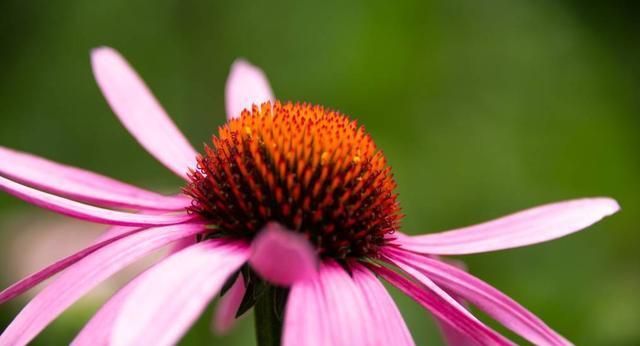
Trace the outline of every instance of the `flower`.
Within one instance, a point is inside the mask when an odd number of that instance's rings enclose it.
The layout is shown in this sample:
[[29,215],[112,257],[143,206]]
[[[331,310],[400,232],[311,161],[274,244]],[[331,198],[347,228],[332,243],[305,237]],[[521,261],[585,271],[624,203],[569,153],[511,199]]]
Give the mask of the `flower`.
[[173,243],[171,253],[123,287],[93,317],[74,340],[74,344],[172,344],[177,342],[216,294],[225,291],[214,318],[217,331],[227,331],[236,316],[254,306],[259,320],[275,322],[274,330],[284,345],[410,345],[414,343],[399,311],[378,277],[385,279],[429,310],[438,320],[449,340],[458,344],[513,344],[477,319],[464,306],[467,301],[530,342],[540,345],[562,345],[570,343],[530,312],[488,284],[437,257],[441,255],[462,255],[525,246],[557,238],[585,228],[620,209],[611,198],[586,198],[546,205],[474,226],[433,234],[410,236],[398,232],[401,215],[394,191],[395,183],[383,154],[362,127],[342,114],[318,106],[277,102],[261,70],[240,59],[232,67],[226,90],[228,120],[201,155],[193,149],[127,62],[111,48],[98,48],[91,53],[95,78],[115,114],[139,143],[169,169],[187,181],[182,193],[171,196],[161,195],[93,173],[0,146],[0,189],[35,205],[79,219],[114,226],[90,246],[55,263],[0,292],[0,304],[10,300],[55,274],[60,274],[32,299],[0,336],[0,345],[25,345],[63,311],[100,282],[154,250]]

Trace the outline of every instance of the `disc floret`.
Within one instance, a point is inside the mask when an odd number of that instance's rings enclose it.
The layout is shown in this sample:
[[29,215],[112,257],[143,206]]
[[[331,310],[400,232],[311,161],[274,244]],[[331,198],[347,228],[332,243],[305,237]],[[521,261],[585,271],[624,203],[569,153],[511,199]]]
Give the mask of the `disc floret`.
[[205,154],[198,156],[198,168],[190,172],[190,182],[184,191],[194,199],[189,212],[199,215],[215,227],[211,236],[253,237],[269,221],[279,222],[291,230],[305,234],[321,256],[337,258],[376,256],[379,248],[387,242],[390,235],[398,228],[401,217],[393,177],[384,157],[364,128],[342,114],[317,105],[274,102],[255,106],[219,128],[218,135],[212,136],[212,145],[205,145]]

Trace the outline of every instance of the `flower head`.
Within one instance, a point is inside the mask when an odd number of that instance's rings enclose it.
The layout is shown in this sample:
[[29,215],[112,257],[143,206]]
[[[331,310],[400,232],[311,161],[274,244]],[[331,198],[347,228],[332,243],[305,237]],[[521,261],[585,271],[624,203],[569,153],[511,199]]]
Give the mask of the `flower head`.
[[180,194],[165,196],[96,174],[0,146],[0,188],[35,205],[86,221],[115,225],[92,245],[41,270],[0,292],[0,305],[55,274],[59,274],[18,315],[0,336],[0,345],[25,345],[70,305],[109,276],[156,249],[172,244],[172,252],[120,290],[99,310],[74,340],[74,344],[172,344],[177,342],[217,293],[224,292],[215,320],[216,331],[225,332],[231,327],[236,316],[255,306],[257,319],[274,312],[271,326],[284,345],[413,345],[413,340],[395,304],[378,278],[384,278],[430,311],[440,323],[449,341],[458,344],[508,345],[513,343],[475,318],[464,306],[464,301],[474,305],[528,341],[541,345],[564,345],[570,343],[529,311],[486,283],[438,257],[499,250],[544,242],[582,229],[619,210],[617,203],[609,198],[587,198],[546,205],[481,224],[450,231],[410,237],[399,232],[400,213],[393,177],[384,157],[364,128],[340,113],[319,106],[277,102],[262,71],[242,60],[234,63],[226,88],[228,122],[215,134],[203,154],[196,153],[134,71],[118,53],[108,47],[91,52],[95,77],[112,109],[138,142],[164,165],[186,181]]
[[219,130],[219,135],[213,137],[212,146],[205,146],[205,156],[198,156],[198,168],[189,175],[191,181],[184,192],[195,200],[189,210],[217,227],[217,232],[236,237],[251,239],[270,222],[278,222],[290,230],[304,234],[317,250],[319,256],[339,259],[378,255],[378,250],[388,242],[388,236],[398,229],[399,209],[394,192],[395,184],[384,157],[364,128],[343,115],[320,106],[276,102],[273,106],[267,102],[260,107],[254,106],[252,111],[244,110],[240,117],[231,120]]

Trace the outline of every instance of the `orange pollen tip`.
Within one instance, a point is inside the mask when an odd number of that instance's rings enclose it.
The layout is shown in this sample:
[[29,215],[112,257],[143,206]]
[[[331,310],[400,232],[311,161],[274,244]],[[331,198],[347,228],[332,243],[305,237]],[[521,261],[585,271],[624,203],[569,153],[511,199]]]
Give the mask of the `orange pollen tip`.
[[220,127],[217,136],[212,136],[212,145],[205,145],[205,155],[198,155],[198,168],[189,172],[190,181],[183,191],[193,199],[189,212],[200,216],[215,227],[209,236],[223,236],[253,238],[268,222],[277,221],[293,231],[303,233],[316,248],[320,256],[340,259],[351,258],[376,257],[379,249],[387,243],[390,235],[398,229],[401,216],[397,196],[394,192],[396,185],[384,156],[362,126],[340,113],[315,105],[276,102],[255,106]]

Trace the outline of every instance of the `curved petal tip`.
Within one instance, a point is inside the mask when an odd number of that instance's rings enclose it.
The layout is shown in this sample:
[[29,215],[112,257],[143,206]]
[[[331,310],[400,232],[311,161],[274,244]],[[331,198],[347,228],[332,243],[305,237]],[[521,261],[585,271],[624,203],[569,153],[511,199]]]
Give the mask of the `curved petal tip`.
[[289,230],[277,223],[269,223],[254,240],[252,244],[252,252],[249,262],[255,271],[265,279],[272,283],[284,286],[288,286],[296,282],[304,280],[312,276],[317,272],[319,264],[319,260],[314,249],[308,240],[302,235]]
[[619,204],[615,199],[608,197],[600,197],[592,199],[597,202],[601,203],[605,216],[609,216],[621,210],[621,208]]
[[274,100],[274,95],[268,81],[266,76],[262,70],[243,59],[238,59],[233,62],[231,67],[229,76],[226,83],[225,94],[227,118],[231,119],[239,116],[244,109],[250,109],[253,104],[259,105],[264,102]]
[[92,57],[94,57],[100,54],[114,54],[118,55],[117,51],[114,49],[108,46],[99,46],[91,49],[90,53]]

